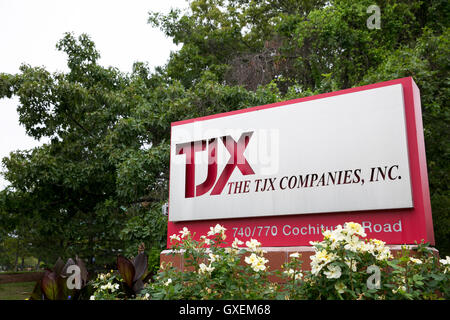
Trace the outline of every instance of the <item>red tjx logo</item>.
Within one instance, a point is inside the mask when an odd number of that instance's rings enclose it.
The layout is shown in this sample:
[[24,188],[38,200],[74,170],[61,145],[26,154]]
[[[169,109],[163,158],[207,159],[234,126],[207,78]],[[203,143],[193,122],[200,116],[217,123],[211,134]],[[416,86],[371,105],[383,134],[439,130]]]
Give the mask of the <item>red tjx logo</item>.
[[[189,142],[176,145],[176,155],[186,154],[186,159],[185,198],[190,198],[203,195],[213,188],[211,195],[219,195],[222,191],[227,183],[233,171],[237,167],[243,175],[250,175],[255,173],[243,154],[254,132],[247,132],[242,134],[237,142],[229,135],[218,138],[213,138],[208,140],[202,140]],[[205,151],[208,144],[208,167],[206,180],[202,183],[198,185],[195,184],[195,152]],[[230,158],[216,182],[218,168],[217,165],[217,155],[218,139],[222,141],[230,155]]]

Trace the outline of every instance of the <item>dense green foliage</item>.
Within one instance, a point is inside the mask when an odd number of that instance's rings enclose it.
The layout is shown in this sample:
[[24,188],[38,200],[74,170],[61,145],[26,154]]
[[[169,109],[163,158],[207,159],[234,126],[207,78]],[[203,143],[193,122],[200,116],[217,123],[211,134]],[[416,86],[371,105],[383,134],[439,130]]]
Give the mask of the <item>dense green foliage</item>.
[[159,28],[177,44],[182,45],[180,50],[172,53],[166,65],[152,70],[144,63],[135,63],[131,74],[125,74],[114,68],[105,68],[97,63],[100,55],[91,39],[85,35],[66,34],[56,47],[67,54],[68,73],[50,73],[43,68],[24,65],[16,75],[0,73],[0,97],[18,96],[20,121],[29,135],[37,139],[45,137],[50,141],[39,148],[14,152],[3,159],[4,175],[11,185],[0,193],[0,243],[14,237],[26,244],[32,255],[49,262],[55,261],[57,256],[68,257],[76,253],[85,258],[95,257],[97,263],[112,263],[117,252],[132,254],[143,241],[148,249],[165,247],[165,217],[161,215],[161,204],[167,201],[170,122],[175,121],[408,76],[413,76],[421,91],[430,187],[437,247],[443,255],[450,254],[449,129],[449,4],[446,0],[423,1],[378,1],[381,11],[381,29],[370,29],[366,27],[367,9],[374,2],[367,0],[356,1],[344,0],[325,1],[303,0],[198,0],[190,2],[190,9],[184,12],[174,9],[169,14],[150,13],[149,24]]

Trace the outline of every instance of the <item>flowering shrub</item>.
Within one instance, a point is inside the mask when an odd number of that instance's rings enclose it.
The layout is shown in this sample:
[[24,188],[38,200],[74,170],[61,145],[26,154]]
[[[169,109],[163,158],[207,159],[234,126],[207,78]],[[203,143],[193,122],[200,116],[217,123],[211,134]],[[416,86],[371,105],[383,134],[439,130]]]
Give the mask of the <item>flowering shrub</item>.
[[373,270],[381,274],[385,274],[389,266],[388,261],[393,258],[389,248],[385,246],[385,242],[375,239],[365,240],[366,235],[362,226],[356,223],[350,222],[342,226],[338,225],[333,231],[327,230],[323,231],[323,241],[310,243],[315,247],[315,253],[311,258],[311,272],[305,280],[305,289],[307,298],[348,299],[377,298],[382,298],[382,294],[378,293],[380,283],[372,283],[367,281],[372,274],[367,272]]
[[90,300],[113,300],[122,299],[126,296],[121,290],[121,281],[119,275],[112,270],[108,273],[104,274],[102,273],[98,275],[96,279],[92,280],[90,283],[95,290],[92,296],[90,296]]
[[[450,257],[439,260],[426,245],[421,244],[413,251],[404,246],[396,258],[382,240],[366,239],[366,235],[361,225],[350,222],[331,230],[323,230],[323,241],[311,243],[315,251],[310,258],[311,271],[302,271],[301,253],[291,253],[288,262],[283,265],[281,270],[269,270],[268,261],[259,241],[254,239],[244,242],[235,238],[230,247],[224,247],[226,236],[226,229],[218,224],[198,240],[194,240],[194,235],[186,228],[171,236],[172,254],[183,254],[185,263],[183,273],[169,263],[162,266],[153,283],[146,283],[136,298],[141,299],[443,299],[448,299],[450,295]],[[122,297],[116,284],[120,282],[113,273],[100,275],[94,283],[96,290],[92,299],[113,299]],[[280,281],[274,282],[268,281],[277,275]]]
[[286,285],[286,298],[299,299],[428,299],[449,298],[450,277],[446,274],[449,267],[450,257],[440,260],[441,266],[437,262],[437,257],[424,245],[419,245],[415,253],[403,246],[400,256],[395,260],[390,250],[383,241],[372,239],[364,239],[366,235],[362,227],[358,223],[349,222],[342,226],[337,226],[333,231],[327,230],[323,231],[324,239],[320,242],[312,242],[316,253],[311,256],[311,272],[305,272],[305,276],[300,276],[301,268],[296,255],[293,260],[284,266],[286,275],[294,277],[298,274],[298,283],[291,282]]
[[183,253],[186,262],[184,266],[186,272],[181,272],[169,264],[161,266],[160,272],[156,277],[155,282],[143,289],[141,297],[149,296],[153,299],[264,299],[273,298],[276,290],[275,285],[271,284],[267,279],[270,274],[266,266],[268,260],[263,257],[265,252],[260,249],[261,244],[255,239],[246,242],[246,248],[239,248],[245,243],[235,238],[231,246],[226,248],[221,246],[226,240],[225,228],[217,224],[215,227],[211,227],[207,235],[200,237],[200,241],[194,240],[189,230],[185,228],[177,235],[171,235],[173,253]]
[[440,260],[431,252],[427,246],[419,245],[417,251],[413,252],[405,247],[403,247],[401,256],[397,259],[389,262],[392,271],[387,274],[386,289],[386,299],[438,299],[442,298],[446,299],[450,299],[450,281],[449,268],[450,256]]

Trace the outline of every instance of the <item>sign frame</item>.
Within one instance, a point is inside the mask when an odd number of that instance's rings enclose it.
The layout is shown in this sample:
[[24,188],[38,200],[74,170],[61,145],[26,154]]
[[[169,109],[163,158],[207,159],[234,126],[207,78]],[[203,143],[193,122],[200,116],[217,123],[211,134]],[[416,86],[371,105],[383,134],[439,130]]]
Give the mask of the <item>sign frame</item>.
[[[198,236],[206,235],[210,227],[219,223],[227,229],[228,238],[230,243],[236,237],[243,241],[253,238],[258,239],[265,247],[306,246],[312,241],[322,240],[321,229],[332,228],[339,224],[352,221],[362,224],[369,238],[374,238],[382,240],[389,244],[413,244],[422,240],[431,244],[435,244],[429,191],[420,97],[420,92],[412,77],[397,79],[363,86],[260,106],[174,122],[171,124],[171,128],[184,124],[224,117],[294,104],[378,88],[400,84],[403,90],[404,110],[406,125],[406,133],[413,208],[320,213],[254,217],[187,221],[168,221],[167,247],[171,246],[169,236],[187,227]],[[170,218],[170,195],[168,214]]]

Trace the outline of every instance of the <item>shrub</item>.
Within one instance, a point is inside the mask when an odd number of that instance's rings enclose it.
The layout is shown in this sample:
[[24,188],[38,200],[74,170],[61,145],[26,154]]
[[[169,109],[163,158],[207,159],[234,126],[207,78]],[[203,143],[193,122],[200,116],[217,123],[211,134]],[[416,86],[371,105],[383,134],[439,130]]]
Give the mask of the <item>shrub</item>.
[[96,279],[92,280],[90,284],[95,290],[91,296],[90,295],[90,300],[113,300],[124,299],[126,295],[121,289],[121,278],[118,273],[114,272],[114,270],[112,270],[105,274],[103,273],[99,274]]
[[[170,237],[172,254],[183,254],[185,263],[183,272],[170,263],[162,265],[153,282],[145,283],[136,299],[448,299],[450,283],[450,257],[439,260],[426,244],[419,244],[415,250],[404,246],[396,258],[383,241],[367,238],[361,225],[349,221],[342,226],[338,225],[334,230],[323,230],[323,241],[310,243],[316,252],[311,257],[311,271],[302,271],[301,253],[293,253],[280,270],[268,270],[268,261],[259,241],[252,239],[244,243],[235,237],[230,247],[226,247],[226,229],[218,224],[198,239],[186,228]],[[110,289],[117,279],[111,277],[103,280],[109,282],[98,282],[94,298],[121,298],[120,294]],[[275,283],[270,281],[274,275],[278,275],[281,281]]]
[[[83,299],[86,291],[85,288],[87,282],[88,274],[87,270],[83,261],[76,256],[75,261],[69,257],[66,263],[59,257],[52,269],[46,269],[41,278],[36,283],[29,299],[30,300],[74,300]],[[77,282],[72,275],[72,273],[74,268],[78,269],[79,273],[79,278]],[[67,284],[71,281],[71,285]]]
[[439,265],[436,255],[424,244],[419,245],[416,251],[412,251],[404,245],[398,258],[394,259],[390,250],[383,241],[372,239],[362,239],[367,236],[360,224],[350,222],[331,231],[323,231],[324,241],[311,243],[315,249],[315,253],[311,258],[311,272],[307,273],[303,283],[296,287],[307,299],[429,299],[448,298],[449,277],[444,267]]
[[247,249],[238,248],[244,243],[235,238],[231,247],[223,247],[226,238],[225,228],[216,224],[206,236],[200,237],[200,241],[194,240],[189,230],[185,228],[181,231],[181,235],[175,235],[171,236],[173,254],[182,253],[186,262],[185,271],[181,272],[170,264],[161,266],[160,272],[155,278],[155,282],[144,288],[141,297],[150,297],[154,299],[266,299],[273,298],[276,291],[276,285],[272,284],[267,280],[270,273],[267,269],[266,264],[268,260],[264,258],[264,251],[261,250],[259,242],[253,239],[247,242]]

